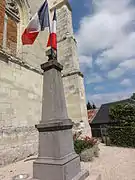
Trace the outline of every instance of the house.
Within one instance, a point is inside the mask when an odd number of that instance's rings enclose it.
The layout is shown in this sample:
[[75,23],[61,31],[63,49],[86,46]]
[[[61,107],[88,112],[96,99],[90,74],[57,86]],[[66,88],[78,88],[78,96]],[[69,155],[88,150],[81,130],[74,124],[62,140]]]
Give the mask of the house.
[[91,128],[92,132],[92,136],[97,137],[101,137],[101,130],[108,125],[110,125],[115,123],[117,122],[112,123],[111,120],[110,116],[109,115],[109,108],[113,105],[123,103],[135,103],[135,101],[129,98],[130,99],[126,99],[119,101],[113,102],[105,104],[102,104],[99,110],[96,114],[92,121],[90,123]]

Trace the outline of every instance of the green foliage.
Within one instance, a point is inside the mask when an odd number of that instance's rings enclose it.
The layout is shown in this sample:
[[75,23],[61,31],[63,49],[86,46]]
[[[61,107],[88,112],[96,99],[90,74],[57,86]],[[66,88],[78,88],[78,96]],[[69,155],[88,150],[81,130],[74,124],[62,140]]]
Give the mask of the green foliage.
[[78,154],[80,154],[83,150],[88,149],[92,147],[92,145],[84,141],[85,140],[77,139],[79,140],[75,140],[74,143],[75,152]]
[[93,157],[98,157],[99,155],[99,149],[97,141],[97,139],[88,137],[88,136],[81,138],[78,137],[76,133],[75,133],[73,137],[74,143],[74,148],[76,153],[79,154],[81,161],[87,162],[88,161],[92,161]]
[[110,139],[112,144],[119,146],[126,147],[135,147],[135,105],[130,103],[126,103],[122,104],[117,104],[111,107],[109,111],[109,114],[112,120],[112,122],[116,121],[120,123],[116,126],[113,126],[108,128],[108,135]]
[[95,104],[93,102],[92,108],[95,109],[97,108]]
[[108,130],[108,135],[110,138],[111,144],[113,144],[117,146],[126,147],[135,147],[135,127],[124,127],[118,126],[120,127],[115,126],[113,127],[109,127]]
[[127,103],[123,103],[125,104],[117,104],[111,107],[109,111],[109,114],[112,120],[112,122],[114,121],[118,121],[121,125],[122,126],[135,126],[135,104]]
[[87,110],[96,109],[97,108],[95,104],[93,102],[92,106],[91,104],[88,100],[87,106]]
[[97,142],[97,140],[93,138],[90,138],[86,136],[84,139],[74,139],[74,148],[76,153],[79,154],[86,149],[89,149],[93,147]]
[[135,93],[133,93],[133,96],[132,94],[131,99],[135,100]]

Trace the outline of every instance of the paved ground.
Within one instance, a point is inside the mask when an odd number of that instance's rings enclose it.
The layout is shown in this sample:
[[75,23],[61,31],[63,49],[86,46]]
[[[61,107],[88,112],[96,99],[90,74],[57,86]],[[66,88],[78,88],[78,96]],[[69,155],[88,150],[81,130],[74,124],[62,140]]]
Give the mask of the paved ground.
[[100,157],[95,160],[91,163],[85,163],[84,166],[92,171],[97,170],[101,173],[102,177],[102,180],[135,180],[135,149],[122,148],[105,146],[106,145],[101,144],[100,147]]
[[[95,161],[88,163],[82,163],[82,166],[93,172],[94,171],[99,171],[102,175],[102,180],[135,180],[135,149],[122,148],[112,147],[107,147],[102,144],[100,144],[100,157],[93,160]],[[13,176],[21,173],[25,173],[32,174],[32,162],[34,161],[30,160],[32,161],[26,161],[28,162],[21,161],[11,165],[5,166],[7,167],[0,168],[0,180],[12,180],[12,178]]]

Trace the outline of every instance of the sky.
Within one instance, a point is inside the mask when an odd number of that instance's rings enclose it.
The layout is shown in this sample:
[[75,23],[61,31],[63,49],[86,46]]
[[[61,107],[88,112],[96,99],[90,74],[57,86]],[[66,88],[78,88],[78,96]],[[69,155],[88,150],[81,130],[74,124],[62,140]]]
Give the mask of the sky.
[[84,81],[87,101],[93,102],[98,106],[104,103],[115,101],[126,98],[130,97],[133,92],[135,92],[135,0],[69,0],[72,7],[73,21],[73,25],[75,37],[77,41],[79,61],[80,61],[80,68],[84,75]]

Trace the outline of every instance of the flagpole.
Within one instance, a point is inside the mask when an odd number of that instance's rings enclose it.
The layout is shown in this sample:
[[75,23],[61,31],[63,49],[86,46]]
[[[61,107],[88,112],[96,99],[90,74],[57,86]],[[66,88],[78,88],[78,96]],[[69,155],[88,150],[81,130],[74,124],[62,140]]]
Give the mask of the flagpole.
[[[49,29],[50,37],[50,41],[51,53],[51,57],[49,57],[49,60],[52,60],[53,58],[52,43],[52,37],[51,32],[50,19],[49,12],[48,14],[49,18],[48,16],[49,20]],[[48,7],[48,9],[49,9],[49,8]]]
[[[54,30],[54,26],[53,28],[54,24],[54,21],[53,23],[54,19],[52,21],[52,27],[50,24],[50,19],[49,14],[48,12],[49,26],[49,33],[50,33],[48,41],[48,46],[47,44],[48,48],[50,45],[50,49],[47,51],[46,55],[50,58],[47,60],[54,60],[55,59],[56,61],[57,57],[57,48],[56,46],[56,50],[53,46],[53,38],[52,34]],[[53,19],[56,15],[56,8],[55,8],[54,12],[55,10],[54,14],[55,13],[53,17]],[[55,43],[57,43],[56,41]],[[55,45],[57,46],[57,44]]]
[[[57,23],[56,24],[56,60],[57,58]],[[56,17],[57,15],[56,11],[56,7],[55,9]],[[57,17],[56,18],[56,22],[57,21]]]
[[51,58],[53,58],[52,43],[52,37],[50,24],[49,22],[49,29],[50,37],[50,41],[51,53]]

